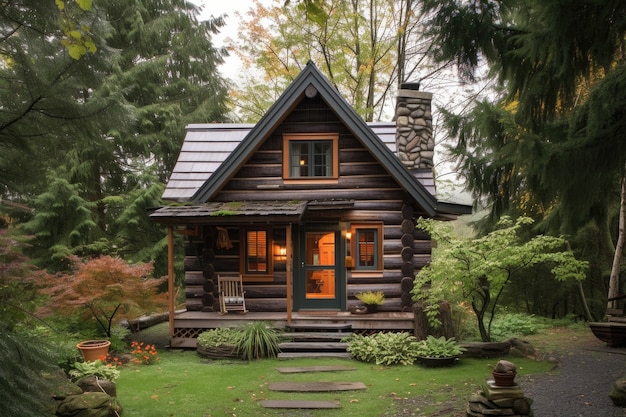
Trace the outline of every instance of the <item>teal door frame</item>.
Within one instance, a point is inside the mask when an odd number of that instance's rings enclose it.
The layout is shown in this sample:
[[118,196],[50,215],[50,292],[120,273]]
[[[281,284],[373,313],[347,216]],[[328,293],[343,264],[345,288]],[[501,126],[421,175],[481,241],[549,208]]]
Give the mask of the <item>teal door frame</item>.
[[[345,237],[338,223],[324,223],[326,224],[302,225],[294,228],[293,292],[293,303],[294,311],[303,310],[333,310],[346,311],[347,288],[345,259],[346,247]],[[308,232],[333,232],[335,244],[334,257],[334,275],[335,281],[334,298],[307,298],[307,272],[317,270],[330,269],[326,266],[307,263],[307,256],[306,237]]]

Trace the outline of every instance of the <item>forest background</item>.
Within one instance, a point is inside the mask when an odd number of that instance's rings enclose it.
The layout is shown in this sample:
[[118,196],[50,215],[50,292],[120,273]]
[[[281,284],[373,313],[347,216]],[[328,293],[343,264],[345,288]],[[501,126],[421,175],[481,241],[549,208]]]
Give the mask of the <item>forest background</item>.
[[[38,270],[53,274],[68,273],[73,257],[116,256],[131,263],[154,262],[154,276],[166,275],[166,231],[149,221],[147,212],[166,203],[159,199],[190,123],[255,122],[310,59],[315,63],[366,121],[388,120],[398,86],[405,81],[419,81],[422,90],[433,92],[440,117],[436,130],[439,164],[453,164],[476,204],[475,234],[487,234],[503,215],[534,218],[533,234],[565,235],[577,257],[590,262],[587,278],[580,282],[558,282],[542,269],[530,269],[508,285],[501,302],[509,310],[551,317],[603,318],[608,296],[617,295],[621,278],[625,144],[626,74],[623,55],[626,26],[626,5],[617,0],[571,0],[565,3],[540,0],[474,2],[391,0],[319,0],[252,2],[248,12],[241,15],[236,37],[223,47],[213,42],[226,23],[221,15],[199,20],[201,10],[193,3],[180,0],[85,0],[51,1],[17,0],[4,3],[0,13],[0,195],[1,246],[16,248],[15,241],[29,241],[19,254],[30,258]],[[40,301],[29,282],[7,260],[0,295],[3,319],[17,310],[31,312]],[[237,54],[246,70],[225,77],[219,69],[227,54]]]

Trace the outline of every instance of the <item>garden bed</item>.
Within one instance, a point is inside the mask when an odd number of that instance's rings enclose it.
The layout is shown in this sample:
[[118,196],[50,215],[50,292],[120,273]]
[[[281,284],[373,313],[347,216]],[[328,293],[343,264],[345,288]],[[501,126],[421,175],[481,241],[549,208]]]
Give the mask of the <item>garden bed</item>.
[[199,355],[205,358],[212,359],[242,359],[242,357],[236,350],[235,345],[225,345],[216,346],[204,347],[197,346],[196,350]]

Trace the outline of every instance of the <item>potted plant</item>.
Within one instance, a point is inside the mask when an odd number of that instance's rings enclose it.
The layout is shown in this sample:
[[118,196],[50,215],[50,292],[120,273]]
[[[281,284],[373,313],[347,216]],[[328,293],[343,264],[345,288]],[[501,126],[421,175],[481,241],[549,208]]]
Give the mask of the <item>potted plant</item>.
[[356,294],[356,298],[362,302],[368,310],[365,312],[376,312],[379,306],[383,304],[385,299],[383,291],[365,291]]
[[237,335],[237,328],[222,327],[205,331],[200,334],[197,339],[197,353],[201,356],[211,359],[225,359],[229,358],[234,359],[240,359],[241,355],[237,351],[236,343]]
[[218,328],[206,331],[200,334],[197,339],[197,353],[201,356],[211,359],[237,358],[247,360],[253,360],[263,358],[271,358],[276,356],[279,351],[280,336],[279,330],[273,327],[270,322],[260,321],[255,322],[245,323],[233,328]]
[[448,366],[456,363],[465,350],[454,338],[447,338],[444,336],[437,338],[431,335],[430,335],[425,339],[417,342],[417,355],[420,362],[425,366],[429,366],[433,367],[438,366]]
[[493,368],[492,373],[494,384],[497,386],[511,386],[515,385],[515,378],[517,373],[515,364],[509,361],[504,360],[500,360]]
[[88,340],[78,343],[76,346],[81,352],[85,361],[91,362],[95,361],[104,356],[107,356],[110,348],[111,342],[107,340]]

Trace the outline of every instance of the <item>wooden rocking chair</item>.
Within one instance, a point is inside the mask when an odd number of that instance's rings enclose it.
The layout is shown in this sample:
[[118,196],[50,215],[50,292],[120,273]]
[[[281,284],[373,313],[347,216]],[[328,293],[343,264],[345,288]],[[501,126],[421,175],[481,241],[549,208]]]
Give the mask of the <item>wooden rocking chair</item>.
[[220,314],[225,314],[232,311],[236,311],[244,314],[248,312],[246,308],[242,280],[241,275],[231,276],[224,276],[218,275],[218,286],[220,306]]

